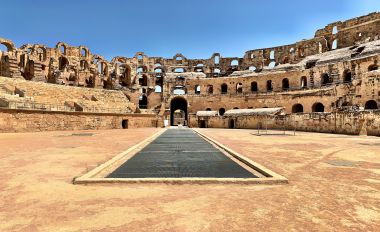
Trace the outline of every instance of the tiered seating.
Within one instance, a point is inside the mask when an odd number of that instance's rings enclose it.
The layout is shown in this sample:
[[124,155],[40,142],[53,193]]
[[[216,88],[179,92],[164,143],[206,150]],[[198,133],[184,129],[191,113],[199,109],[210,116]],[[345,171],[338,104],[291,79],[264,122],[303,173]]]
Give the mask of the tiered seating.
[[[65,86],[50,84],[39,82],[27,81],[20,79],[15,79],[3,77],[0,77],[0,97],[3,101],[8,102],[9,107],[13,104],[23,104],[23,108],[27,108],[47,110],[79,111],[109,113],[129,113],[135,108],[134,104],[130,102],[124,94],[120,91],[107,90]],[[22,97],[19,95],[15,95],[15,92],[21,93]],[[14,91],[9,91],[10,88]],[[0,105],[4,107],[4,104]]]

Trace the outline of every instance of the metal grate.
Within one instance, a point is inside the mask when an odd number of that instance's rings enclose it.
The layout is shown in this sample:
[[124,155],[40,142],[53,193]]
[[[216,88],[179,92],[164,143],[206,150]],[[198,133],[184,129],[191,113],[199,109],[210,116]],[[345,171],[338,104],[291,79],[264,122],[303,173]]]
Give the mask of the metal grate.
[[169,178],[192,177],[236,178],[255,178],[256,176],[244,169],[190,129],[169,129],[152,142],[110,174],[106,178]]

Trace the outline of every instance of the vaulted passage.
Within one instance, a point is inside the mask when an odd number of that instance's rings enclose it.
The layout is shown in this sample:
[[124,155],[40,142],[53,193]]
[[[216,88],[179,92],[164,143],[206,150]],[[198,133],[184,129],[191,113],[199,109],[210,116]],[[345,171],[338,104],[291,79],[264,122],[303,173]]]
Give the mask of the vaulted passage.
[[107,178],[166,178],[197,177],[232,178],[256,178],[256,176],[239,165],[197,134],[192,129],[169,129],[135,155],[110,174]]
[[186,125],[187,121],[187,117],[188,113],[187,108],[187,100],[181,97],[176,97],[171,101],[170,108],[170,116],[171,126],[182,124],[182,125]]

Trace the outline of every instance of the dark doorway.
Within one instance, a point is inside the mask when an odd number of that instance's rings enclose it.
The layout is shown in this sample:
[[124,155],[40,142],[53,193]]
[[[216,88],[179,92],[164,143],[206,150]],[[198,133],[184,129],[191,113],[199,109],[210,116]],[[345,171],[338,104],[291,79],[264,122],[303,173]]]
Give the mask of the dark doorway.
[[376,101],[372,100],[370,100],[366,102],[365,105],[365,109],[369,109],[371,110],[375,109],[378,109],[378,105],[377,105]]
[[312,112],[324,112],[324,105],[321,103],[315,103],[312,107]]
[[199,127],[202,128],[207,128],[206,121],[204,120],[200,120],[200,122]]
[[234,129],[235,127],[235,120],[234,119],[230,119],[229,121],[229,125],[228,125],[230,129]]
[[176,97],[172,99],[170,105],[170,125],[172,126],[177,125],[179,124],[175,124],[174,115],[174,113],[178,110],[183,111],[184,121],[185,119],[185,124],[187,124],[188,115],[187,104],[187,100],[181,97]]
[[128,120],[122,120],[122,128],[124,129],[128,129]]
[[292,109],[292,113],[302,113],[303,111],[303,105],[299,104],[294,104],[296,105],[293,105]]

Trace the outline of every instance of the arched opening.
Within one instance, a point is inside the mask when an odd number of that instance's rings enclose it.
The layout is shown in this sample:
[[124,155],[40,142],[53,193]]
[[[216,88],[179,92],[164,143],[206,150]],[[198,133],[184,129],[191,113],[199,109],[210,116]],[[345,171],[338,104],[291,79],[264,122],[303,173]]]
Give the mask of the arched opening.
[[212,111],[212,109],[210,108],[206,108],[206,111]]
[[221,86],[221,94],[227,94],[228,92],[228,88],[227,84],[223,83]]
[[86,60],[81,60],[80,63],[80,70],[84,71],[87,70],[88,70],[88,64]]
[[32,80],[34,76],[34,62],[33,60],[29,60],[25,68],[25,72],[23,73],[23,77],[27,80]]
[[273,50],[271,51],[270,52],[270,59],[273,60],[275,59],[275,51]]
[[258,69],[254,66],[251,66],[247,69],[250,71],[256,71]]
[[156,85],[155,88],[155,92],[157,93],[161,93],[162,91],[162,87],[160,85]]
[[324,112],[324,106],[323,104],[318,102],[318,103],[313,104],[312,108],[312,112]]
[[343,81],[346,83],[348,83],[352,81],[352,75],[350,70],[345,70],[343,74]]
[[62,71],[65,69],[68,64],[68,62],[67,58],[63,57],[60,57],[59,60],[59,70]]
[[148,79],[146,75],[142,75],[139,79],[139,85],[143,86],[147,86],[148,84]]
[[200,94],[201,90],[199,85],[196,85],[195,88],[195,94],[198,95]]
[[157,74],[162,74],[163,73],[163,69],[160,67],[158,67],[154,69],[154,72]]
[[274,61],[273,61],[269,63],[268,67],[270,68],[274,68],[276,66],[276,62]]
[[217,68],[215,68],[213,74],[214,72],[214,76],[219,76],[221,72],[221,70]]
[[333,26],[332,33],[333,34],[337,34],[338,31],[337,26]]
[[331,49],[333,50],[337,49],[338,45],[338,41],[339,40],[335,39],[332,44]]
[[60,48],[60,53],[64,55],[66,55],[66,46],[65,45],[61,45]]
[[236,93],[240,94],[241,93],[243,92],[243,87],[242,83],[238,83],[236,86]]
[[208,85],[207,88],[207,93],[209,94],[213,94],[213,85]]
[[257,82],[251,82],[251,92],[257,92],[258,90],[258,86]]
[[235,120],[233,119],[229,119],[228,123],[228,127],[231,129],[234,129],[235,127]]
[[218,55],[214,57],[214,64],[219,64],[220,60],[220,55],[219,57]]
[[325,74],[322,74],[321,80],[321,84],[322,86],[329,85],[332,83],[328,74],[327,73],[323,73]]
[[240,109],[238,107],[234,107],[233,109]]
[[267,80],[266,87],[267,87],[267,91],[269,92],[273,91],[273,87],[272,80]]
[[185,95],[186,93],[186,88],[183,86],[176,86],[173,90],[173,94],[176,95]]
[[371,110],[378,109],[378,106],[376,101],[374,100],[370,100],[366,102],[365,105],[365,109],[367,110]]
[[1,43],[0,44],[0,52],[9,52],[10,50],[10,46],[5,45],[7,44]]
[[44,49],[42,48],[38,48],[37,51],[38,60],[42,62],[43,60],[44,62],[46,58],[46,54]]
[[126,119],[124,120],[122,120],[122,128],[124,129],[128,129],[128,120]]
[[87,50],[85,48],[81,48],[81,56],[83,57],[87,57]]
[[378,70],[378,65],[374,64],[373,64],[368,67],[368,71],[373,71]]
[[206,121],[204,120],[200,120],[199,123],[199,127],[202,128],[207,128]]
[[171,126],[173,126],[177,125],[182,122],[182,125],[187,125],[188,112],[187,109],[187,100],[182,97],[176,97],[172,99],[170,105],[170,122]]
[[307,89],[307,80],[306,76],[302,76],[300,80],[300,84],[301,88],[305,89],[306,87]]
[[239,63],[238,60],[235,59],[231,61],[231,66],[238,66]]
[[143,95],[139,97],[139,108],[142,109],[147,109],[148,105],[148,100],[146,96],[144,95]]
[[130,84],[131,80],[131,68],[130,70],[129,66],[125,65],[122,65],[119,67],[121,75],[119,81],[122,86],[128,86]]
[[301,104],[297,104],[293,105],[292,109],[292,113],[302,113],[303,111],[303,105]]
[[286,78],[285,77],[282,81],[282,90],[285,91],[289,90],[289,80]]
[[220,108],[219,111],[219,115],[222,116],[223,116],[225,112],[225,108]]
[[175,68],[174,71],[176,73],[181,73],[185,72],[185,69],[183,68]]

